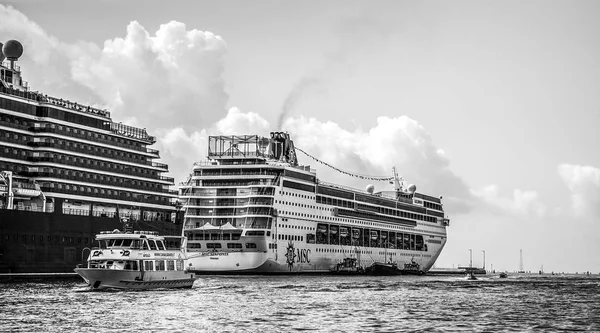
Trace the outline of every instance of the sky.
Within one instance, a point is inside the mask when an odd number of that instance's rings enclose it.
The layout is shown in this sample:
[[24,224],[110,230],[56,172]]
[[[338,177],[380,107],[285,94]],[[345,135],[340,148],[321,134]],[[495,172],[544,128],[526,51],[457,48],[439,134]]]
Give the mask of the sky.
[[[314,156],[347,172],[388,177],[394,165],[407,183],[415,183],[419,192],[443,197],[444,209],[450,219],[448,242],[435,266],[443,268],[469,264],[469,248],[475,265],[482,266],[484,253],[487,269],[518,271],[521,250],[526,271],[567,272],[600,272],[600,171],[599,132],[600,112],[600,1],[259,1],[53,0],[0,1],[0,41],[18,39],[25,48],[19,63],[32,90],[110,110],[114,121],[145,128],[159,140],[155,145],[177,182],[183,181],[191,171],[192,162],[206,159],[208,135],[251,134],[267,135],[274,130],[287,130],[297,146]],[[369,183],[341,174],[299,154],[300,162],[314,167],[320,180],[363,188]],[[386,189],[390,184],[375,182],[376,191]]]

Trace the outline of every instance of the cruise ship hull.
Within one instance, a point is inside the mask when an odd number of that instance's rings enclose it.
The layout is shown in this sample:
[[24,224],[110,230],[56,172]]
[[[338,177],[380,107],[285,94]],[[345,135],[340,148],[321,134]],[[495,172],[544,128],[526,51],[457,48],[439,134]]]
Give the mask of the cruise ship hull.
[[[0,209],[0,273],[58,273],[73,272],[73,267],[78,263],[83,262],[88,254],[86,248],[90,248],[95,235],[102,231],[107,230],[122,229],[122,224],[119,219],[112,217],[68,215],[64,214]],[[141,222],[145,230],[154,230],[162,234],[175,235],[181,235],[181,225],[168,222]]]
[[395,262],[399,268],[416,261],[419,265],[422,273],[426,273],[432,267],[443,248],[443,244],[436,247],[430,247],[430,251],[423,253],[419,251],[412,251],[393,249],[371,248],[355,248],[348,246],[339,246],[308,244],[280,243],[279,250],[260,252],[232,252],[210,251],[196,253],[189,256],[186,262],[187,270],[198,275],[225,274],[304,274],[331,273],[335,271],[336,266],[346,258],[351,257],[358,258],[358,266],[367,267],[376,262]]

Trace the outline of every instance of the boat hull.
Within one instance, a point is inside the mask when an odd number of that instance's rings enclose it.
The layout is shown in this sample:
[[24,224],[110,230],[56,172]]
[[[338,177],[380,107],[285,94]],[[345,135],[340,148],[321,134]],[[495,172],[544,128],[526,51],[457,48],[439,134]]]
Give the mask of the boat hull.
[[146,272],[142,274],[138,271],[123,271],[110,269],[76,268],[75,272],[83,278],[92,290],[100,290],[109,288],[124,289],[138,289],[177,288],[191,288],[195,280],[193,274],[187,274],[184,272],[173,271],[157,272]]
[[[75,265],[85,261],[85,257],[89,254],[86,249],[91,247],[96,234],[106,230],[122,229],[123,225],[120,220],[116,218],[97,216],[82,216],[62,214],[57,212],[51,213],[0,209],[0,273],[61,273],[72,272]],[[143,225],[146,230],[156,231],[164,235],[181,235],[181,225],[169,222],[144,222]]]
[[[334,273],[338,264],[351,253],[355,253],[357,248],[350,246],[335,246],[329,245],[288,242],[282,242],[273,250],[255,252],[245,251],[230,252],[226,251],[208,251],[189,254],[185,265],[187,270],[196,274],[297,274]],[[423,253],[416,251],[393,249],[382,251],[378,248],[362,248],[358,250],[361,258],[358,265],[362,267],[370,267],[373,263],[387,261],[392,255],[397,266],[401,267],[405,264],[415,261],[419,263],[422,274],[426,273],[433,265],[443,247],[443,243],[436,247],[431,246],[430,251]],[[401,274],[401,270],[397,269],[394,275]]]

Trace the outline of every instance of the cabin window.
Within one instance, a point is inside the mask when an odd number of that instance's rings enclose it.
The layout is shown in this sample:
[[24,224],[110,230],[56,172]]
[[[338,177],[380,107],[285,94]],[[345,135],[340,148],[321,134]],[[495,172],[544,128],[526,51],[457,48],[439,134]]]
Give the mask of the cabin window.
[[240,243],[227,243],[227,248],[232,249],[240,249],[242,248],[242,244]]
[[156,270],[159,271],[164,271],[165,269],[165,261],[163,260],[156,260]]
[[148,240],[149,246],[150,246],[150,250],[157,250],[157,246],[154,240]]
[[154,269],[154,262],[152,261],[144,261],[144,270],[147,271],[153,271]]
[[222,247],[221,243],[207,243],[206,245],[208,249],[213,249],[222,248]]
[[257,245],[254,243],[246,243],[246,248],[250,249],[251,248],[257,248]]
[[175,264],[174,260],[167,260],[167,269],[168,271],[172,271],[175,270]]
[[179,271],[183,271],[184,269],[184,261],[182,260],[176,260],[176,270]]

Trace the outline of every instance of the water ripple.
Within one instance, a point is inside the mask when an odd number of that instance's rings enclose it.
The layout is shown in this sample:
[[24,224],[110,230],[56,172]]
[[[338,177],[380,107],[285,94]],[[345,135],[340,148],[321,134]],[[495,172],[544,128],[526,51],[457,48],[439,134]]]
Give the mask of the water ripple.
[[393,277],[277,276],[273,277],[257,276],[210,276],[199,278],[191,290],[80,292],[82,285],[78,280],[53,281],[47,283],[13,282],[0,284],[0,321],[3,331],[18,332],[63,332],[67,331],[88,332],[108,331],[117,332],[147,331],[152,332],[281,332],[305,331],[326,332],[445,332],[600,331],[600,276],[553,276],[519,275],[505,279],[485,277],[477,281],[469,281],[455,277]]

